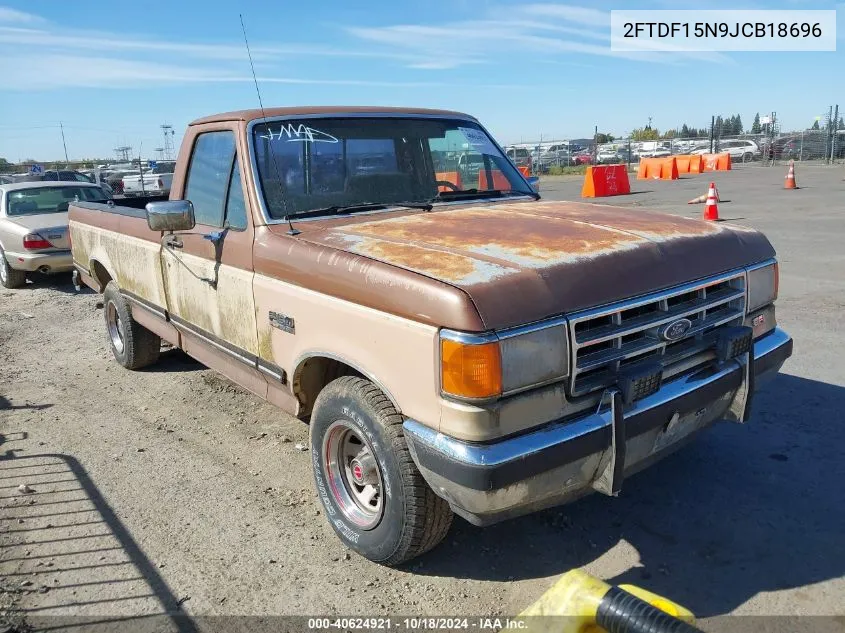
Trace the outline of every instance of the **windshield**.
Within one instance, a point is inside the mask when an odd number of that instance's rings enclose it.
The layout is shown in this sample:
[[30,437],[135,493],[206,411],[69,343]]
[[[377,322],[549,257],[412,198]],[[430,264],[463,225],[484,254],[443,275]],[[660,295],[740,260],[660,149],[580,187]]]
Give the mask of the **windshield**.
[[11,191],[6,193],[6,207],[8,216],[36,215],[53,213],[66,212],[70,202],[79,201],[101,202],[108,200],[107,196],[100,187],[81,187],[72,185],[63,187],[40,187]]
[[[450,198],[450,193],[472,190],[482,197],[496,191],[533,195],[532,189],[484,131],[475,123],[457,119],[364,117],[358,118],[328,118],[277,121],[257,124],[252,130],[259,181],[270,218],[279,219],[319,209],[367,204],[383,204],[420,203]],[[460,199],[471,198],[473,194],[463,194]]]

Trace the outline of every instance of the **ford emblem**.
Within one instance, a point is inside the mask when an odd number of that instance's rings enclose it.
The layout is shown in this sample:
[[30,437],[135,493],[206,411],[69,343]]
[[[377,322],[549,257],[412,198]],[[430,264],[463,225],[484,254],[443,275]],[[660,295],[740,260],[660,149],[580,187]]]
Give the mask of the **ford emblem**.
[[670,323],[663,328],[661,332],[661,337],[665,340],[671,342],[681,339],[692,327],[692,322],[686,318],[681,318]]

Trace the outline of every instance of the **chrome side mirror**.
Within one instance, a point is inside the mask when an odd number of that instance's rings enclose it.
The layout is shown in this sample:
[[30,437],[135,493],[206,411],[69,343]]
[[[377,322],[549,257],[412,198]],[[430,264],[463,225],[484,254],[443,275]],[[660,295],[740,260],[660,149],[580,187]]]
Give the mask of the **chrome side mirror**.
[[193,229],[195,225],[194,207],[189,200],[175,200],[149,203],[145,206],[147,222],[150,229],[156,231],[185,231]]

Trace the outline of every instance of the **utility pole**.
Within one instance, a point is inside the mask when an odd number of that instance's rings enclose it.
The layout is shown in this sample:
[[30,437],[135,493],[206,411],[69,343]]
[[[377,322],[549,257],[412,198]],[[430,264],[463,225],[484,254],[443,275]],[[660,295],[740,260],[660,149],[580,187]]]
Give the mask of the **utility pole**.
[[835,159],[835,155],[836,143],[838,135],[839,108],[838,104],[835,107],[835,111],[830,125],[832,138],[831,136],[830,164],[834,164]]
[[715,115],[711,115],[710,142],[710,153],[712,154],[714,151],[714,144],[715,122]]
[[63,145],[66,164],[70,163],[69,162],[67,150],[64,133],[63,130],[63,125],[61,121],[60,122],[60,127]]
[[165,160],[171,160],[174,151],[173,136],[175,133],[172,125],[165,123],[160,126],[163,132],[164,140],[164,146],[163,151]]

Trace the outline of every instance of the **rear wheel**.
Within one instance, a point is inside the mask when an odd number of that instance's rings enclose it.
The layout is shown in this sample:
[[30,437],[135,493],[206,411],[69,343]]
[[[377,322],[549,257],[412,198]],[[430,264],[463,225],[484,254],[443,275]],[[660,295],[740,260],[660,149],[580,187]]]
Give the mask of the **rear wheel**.
[[24,286],[26,282],[26,275],[25,271],[21,271],[11,268],[2,250],[0,250],[0,283],[4,287],[10,289],[16,289]]
[[139,369],[154,363],[159,359],[161,345],[161,338],[136,322],[132,317],[130,308],[126,300],[121,294],[118,287],[114,281],[110,281],[107,285],[104,294],[104,314],[111,349],[116,360],[124,367],[128,369]]
[[316,400],[310,424],[310,440],[313,470],[318,494],[332,528],[345,544],[370,560],[387,565],[396,565],[422,554],[436,546],[448,532],[453,516],[448,504],[431,490],[413,462],[402,431],[403,419],[385,395],[370,381],[354,376],[343,376],[326,386]]
[[749,152],[748,153],[744,153],[742,156],[742,162],[749,162],[753,160],[753,154]]

